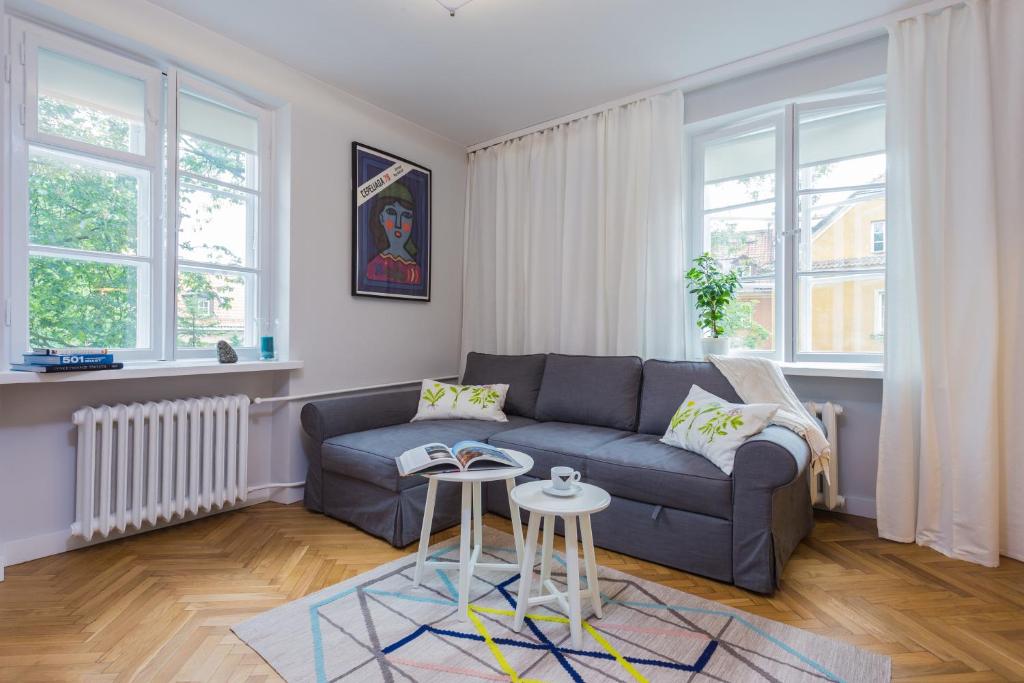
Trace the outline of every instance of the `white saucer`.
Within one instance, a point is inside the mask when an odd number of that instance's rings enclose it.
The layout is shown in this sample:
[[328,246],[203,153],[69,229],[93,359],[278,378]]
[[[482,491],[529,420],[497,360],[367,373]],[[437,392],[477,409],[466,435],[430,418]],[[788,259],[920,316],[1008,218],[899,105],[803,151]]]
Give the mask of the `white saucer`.
[[558,497],[568,497],[573,496],[581,492],[583,488],[578,484],[574,483],[567,489],[556,489],[550,484],[541,489],[546,494]]

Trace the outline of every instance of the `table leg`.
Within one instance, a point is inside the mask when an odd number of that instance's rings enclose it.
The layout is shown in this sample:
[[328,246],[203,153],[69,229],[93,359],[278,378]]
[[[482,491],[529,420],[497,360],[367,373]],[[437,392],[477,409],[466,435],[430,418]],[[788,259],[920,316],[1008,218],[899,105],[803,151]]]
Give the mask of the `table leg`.
[[543,518],[543,536],[541,556],[540,580],[537,589],[538,596],[544,593],[546,582],[550,579],[551,564],[553,552],[553,542],[555,527],[555,516],[546,514]]
[[566,548],[565,553],[567,577],[567,595],[569,606],[569,617],[571,638],[574,648],[578,649],[582,647],[582,635],[579,575],[579,561],[576,535],[576,517],[568,514],[564,517],[565,527],[565,542]]
[[472,489],[473,521],[473,536],[474,546],[477,550],[478,558],[482,552],[482,528],[482,486],[481,482],[472,482]]
[[469,589],[471,578],[470,555],[470,536],[472,521],[472,484],[467,482],[462,484],[461,501],[461,517],[459,563],[458,600],[458,612],[457,617],[464,620],[468,618]]
[[416,566],[414,571],[413,586],[419,586],[423,577],[424,564],[427,558],[434,509],[438,482],[435,478],[429,476],[425,505],[418,550]]
[[523,531],[519,507],[512,500],[511,493],[516,484],[514,478],[510,478],[505,480],[510,510],[510,515],[513,528],[513,533],[516,551],[516,563],[521,565],[523,560]]
[[598,618],[603,618],[602,599],[600,593],[599,580],[592,533],[590,514],[580,516],[580,523],[582,535],[583,552],[588,588],[591,593],[591,602],[594,615]]
[[541,516],[537,513],[531,512],[527,530],[524,554],[520,568],[520,576],[518,592],[516,602],[516,612],[513,627],[514,632],[519,632],[523,625],[528,607],[533,577],[533,567],[535,558],[539,523]]

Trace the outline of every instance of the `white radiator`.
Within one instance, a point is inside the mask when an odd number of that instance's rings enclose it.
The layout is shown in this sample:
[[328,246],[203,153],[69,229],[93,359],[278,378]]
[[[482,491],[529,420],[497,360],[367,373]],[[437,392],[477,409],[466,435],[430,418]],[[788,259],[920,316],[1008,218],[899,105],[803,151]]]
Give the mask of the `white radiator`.
[[149,403],[81,408],[73,414],[73,422],[78,428],[76,504],[76,519],[71,534],[90,540],[95,533],[105,537],[112,532],[179,518],[247,499],[248,399],[244,394]]
[[838,416],[843,414],[843,406],[830,402],[821,404],[808,401],[805,405],[810,412],[819,417],[824,425],[826,436],[829,442],[831,450],[831,457],[828,469],[828,480],[821,474],[811,477],[810,490],[812,504],[832,511],[844,505],[844,498],[838,494],[839,486]]

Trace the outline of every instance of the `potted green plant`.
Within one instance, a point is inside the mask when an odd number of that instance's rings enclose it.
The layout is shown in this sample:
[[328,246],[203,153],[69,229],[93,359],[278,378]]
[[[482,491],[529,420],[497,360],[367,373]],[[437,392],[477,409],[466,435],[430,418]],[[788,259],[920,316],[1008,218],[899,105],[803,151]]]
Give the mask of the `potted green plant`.
[[724,321],[728,308],[734,299],[736,290],[740,287],[739,277],[735,271],[728,273],[722,270],[716,259],[709,253],[705,252],[693,261],[693,265],[685,275],[689,284],[688,293],[696,295],[697,324],[704,332],[702,347],[705,357],[709,355],[724,355],[728,353],[731,340],[725,336]]

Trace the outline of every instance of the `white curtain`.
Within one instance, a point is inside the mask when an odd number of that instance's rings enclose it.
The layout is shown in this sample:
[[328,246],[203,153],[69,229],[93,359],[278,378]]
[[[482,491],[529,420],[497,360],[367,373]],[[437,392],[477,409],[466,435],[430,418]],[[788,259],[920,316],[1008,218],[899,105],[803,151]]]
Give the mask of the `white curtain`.
[[612,109],[471,154],[467,193],[462,350],[501,353],[558,352],[588,354],[633,354],[649,357],[682,357],[684,343],[683,104],[678,91]]
[[888,64],[888,251],[886,363],[877,491],[878,527],[882,537],[927,545],[949,556],[991,566],[998,564],[1000,553],[1024,560],[1024,436],[1020,430],[1024,379],[1024,278],[1024,3],[1019,0],[970,0],[964,5],[901,22],[890,29]]

